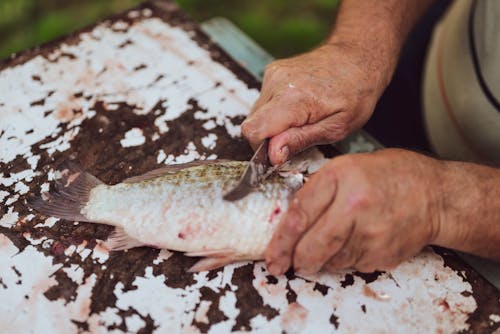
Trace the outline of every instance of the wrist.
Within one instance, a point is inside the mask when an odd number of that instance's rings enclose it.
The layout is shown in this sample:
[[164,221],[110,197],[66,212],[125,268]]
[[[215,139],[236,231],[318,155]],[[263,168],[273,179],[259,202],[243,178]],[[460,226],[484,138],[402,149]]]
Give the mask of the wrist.
[[[377,100],[389,84],[391,80],[397,63],[398,55],[396,51],[392,50],[387,46],[381,45],[376,45],[371,42],[366,42],[361,38],[352,33],[335,33],[320,47],[327,50],[330,49],[348,54],[351,62],[357,66],[363,72],[363,76],[378,88],[376,90]],[[332,57],[332,66],[335,66],[335,59]]]
[[450,166],[448,162],[444,161],[439,161],[440,165],[437,169],[436,178],[434,179],[435,185],[431,184],[428,186],[435,189],[433,200],[434,202],[434,209],[431,221],[432,228],[432,232],[429,244],[445,247],[449,247],[457,237],[454,234],[454,229],[450,227],[451,218],[449,212],[449,196],[452,196],[450,186],[450,182],[454,182],[450,178]]
[[483,239],[489,232],[494,233],[491,223],[497,221],[498,214],[497,195],[491,193],[492,184],[498,184],[498,173],[489,167],[461,162],[446,161],[442,163],[443,168],[439,175],[440,182],[439,211],[439,229],[432,243],[439,246],[478,254],[482,252],[477,250],[482,247]]

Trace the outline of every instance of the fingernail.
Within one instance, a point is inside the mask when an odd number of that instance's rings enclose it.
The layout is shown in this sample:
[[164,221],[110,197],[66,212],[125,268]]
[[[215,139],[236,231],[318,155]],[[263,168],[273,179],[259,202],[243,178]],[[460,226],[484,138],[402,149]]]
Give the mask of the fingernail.
[[279,265],[275,264],[270,264],[268,267],[268,271],[273,275],[277,276],[282,274],[283,272],[282,268]]
[[241,127],[244,128],[246,128],[247,131],[249,131],[253,130],[254,127],[253,122],[250,118],[247,118],[246,120],[241,123]]
[[284,146],[280,149],[280,153],[283,164],[288,158],[289,154],[289,150],[288,146]]

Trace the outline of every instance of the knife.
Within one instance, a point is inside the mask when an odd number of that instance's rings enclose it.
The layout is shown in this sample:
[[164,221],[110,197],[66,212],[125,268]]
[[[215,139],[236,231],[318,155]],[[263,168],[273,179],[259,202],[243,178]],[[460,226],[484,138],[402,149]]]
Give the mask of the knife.
[[260,145],[250,160],[241,177],[236,186],[224,195],[223,199],[227,201],[235,201],[243,198],[251,192],[257,185],[268,177],[274,170],[274,169],[269,160],[268,153],[269,139],[265,139]]

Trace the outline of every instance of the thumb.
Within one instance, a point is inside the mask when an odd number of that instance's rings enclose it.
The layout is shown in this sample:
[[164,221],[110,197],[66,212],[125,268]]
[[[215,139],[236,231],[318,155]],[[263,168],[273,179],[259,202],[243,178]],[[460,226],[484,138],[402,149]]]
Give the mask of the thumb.
[[292,127],[277,135],[272,138],[269,144],[269,159],[273,165],[279,165],[285,162],[293,156],[310,147],[324,142],[323,131],[315,125],[308,125],[300,127]]
[[314,124],[308,124],[298,127],[291,127],[272,138],[269,145],[269,157],[272,164],[277,165],[284,163],[294,155],[314,145],[326,144],[330,144],[342,139],[348,134],[347,129],[340,113],[336,113]]

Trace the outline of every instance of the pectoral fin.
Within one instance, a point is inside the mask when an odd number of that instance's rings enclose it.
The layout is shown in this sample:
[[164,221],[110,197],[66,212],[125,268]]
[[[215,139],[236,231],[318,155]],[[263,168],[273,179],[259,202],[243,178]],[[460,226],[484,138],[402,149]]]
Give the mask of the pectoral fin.
[[207,271],[219,268],[234,262],[237,261],[234,249],[222,249],[220,250],[211,250],[196,252],[189,252],[184,254],[188,256],[205,257],[197,262],[190,268],[189,267],[188,272],[196,272]]
[[117,227],[103,244],[102,246],[110,251],[118,251],[125,250],[138,247],[146,246],[146,244],[128,235],[123,228],[119,228]]

